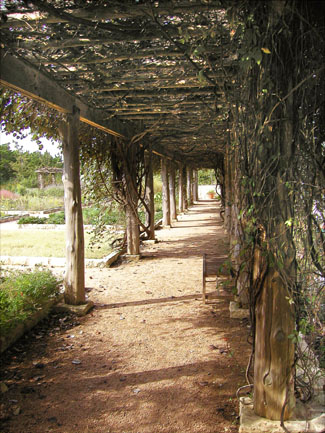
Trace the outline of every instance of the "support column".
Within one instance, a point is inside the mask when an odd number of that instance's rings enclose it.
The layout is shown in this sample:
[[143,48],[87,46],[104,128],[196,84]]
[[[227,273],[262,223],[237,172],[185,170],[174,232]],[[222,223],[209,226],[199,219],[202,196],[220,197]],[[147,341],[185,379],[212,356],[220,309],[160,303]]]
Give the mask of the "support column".
[[161,161],[161,173],[162,185],[163,217],[163,226],[170,226],[171,222],[170,213],[170,200],[169,191],[168,170],[168,164],[166,158],[162,158]]
[[145,200],[148,207],[148,211],[146,208],[145,223],[148,228],[149,226],[149,235],[148,239],[153,240],[155,239],[155,229],[154,231],[155,224],[154,217],[155,213],[154,198],[154,184],[153,179],[152,156],[152,150],[150,146],[146,155],[146,160],[145,160],[147,167],[148,172],[147,175],[146,187],[145,196]]
[[185,179],[183,174],[184,168],[182,164],[179,164],[179,174],[178,185],[179,189],[178,194],[179,192],[179,197],[178,208],[180,213],[183,213],[185,209],[185,205],[184,188]]
[[38,179],[39,187],[40,189],[44,189],[44,182],[43,173],[39,172],[38,175]]
[[169,185],[170,205],[170,214],[171,220],[177,220],[176,206],[175,187],[175,167],[173,163],[174,162],[170,162],[169,167]]
[[76,107],[72,114],[67,115],[67,120],[60,128],[60,134],[62,138],[64,165],[63,181],[64,185],[64,195],[66,226],[66,271],[64,281],[65,292],[64,297],[67,304],[77,305],[85,302],[84,252],[84,242],[83,223],[81,203],[80,171],[78,129],[79,131],[79,111]]
[[[135,256],[140,254],[140,250],[139,227],[138,220],[132,204],[127,204],[125,208],[126,216],[126,222],[127,244],[127,254],[130,255]],[[138,204],[134,202],[134,205]]]
[[191,206],[193,203],[193,196],[192,185],[193,173],[191,168],[189,167],[187,167],[187,198],[188,206]]
[[195,170],[193,172],[193,201],[196,202],[198,201],[198,172],[199,171]]
[[137,150],[136,145],[128,145],[124,167],[125,173],[125,182],[127,203],[125,207],[126,217],[127,248],[127,254],[133,256],[138,256],[140,253],[140,233],[138,215],[138,197],[136,176],[137,164],[136,158]]
[[183,204],[184,210],[187,210],[189,206],[187,194],[187,167],[185,166],[184,165],[182,169],[183,187]]

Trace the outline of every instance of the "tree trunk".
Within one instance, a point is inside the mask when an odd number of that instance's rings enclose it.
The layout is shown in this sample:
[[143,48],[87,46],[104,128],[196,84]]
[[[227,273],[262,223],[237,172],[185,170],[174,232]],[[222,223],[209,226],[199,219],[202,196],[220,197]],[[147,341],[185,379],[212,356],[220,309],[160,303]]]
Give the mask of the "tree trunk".
[[147,176],[145,196],[146,203],[148,207],[148,211],[146,208],[145,223],[148,228],[149,226],[149,239],[154,241],[155,237],[155,224],[154,217],[155,213],[154,198],[154,184],[153,179],[152,156],[152,151],[150,147],[146,156],[146,163],[148,172]]
[[193,173],[191,168],[189,167],[187,167],[187,202],[188,206],[191,206],[193,203],[193,196],[192,183]]
[[170,226],[171,222],[170,211],[170,202],[168,172],[168,164],[166,158],[162,158],[161,161],[161,173],[162,185],[163,215],[163,226]]
[[196,202],[198,201],[198,171],[196,170],[194,170],[193,175],[194,180],[193,181],[193,201]]
[[67,122],[61,125],[60,132],[62,139],[64,163],[64,172],[63,176],[66,228],[66,271],[64,281],[65,292],[64,297],[67,304],[77,305],[85,302],[84,253],[84,242],[83,223],[81,203],[80,173],[78,132],[79,126],[79,112],[76,108],[75,113],[67,115]]
[[170,170],[169,171],[169,185],[170,205],[170,214],[171,220],[177,220],[176,205],[175,186],[175,168],[173,163],[171,162],[169,165]]

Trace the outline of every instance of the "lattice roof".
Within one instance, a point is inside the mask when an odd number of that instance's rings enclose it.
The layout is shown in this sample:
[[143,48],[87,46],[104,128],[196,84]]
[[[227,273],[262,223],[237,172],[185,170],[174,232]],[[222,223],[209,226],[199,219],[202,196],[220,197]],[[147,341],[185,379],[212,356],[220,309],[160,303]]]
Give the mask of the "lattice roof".
[[1,29],[2,51],[23,59],[97,112],[100,110],[105,121],[117,120],[125,125],[133,124],[136,130],[150,129],[150,140],[156,150],[173,158],[200,167],[214,167],[216,158],[225,147],[227,123],[223,116],[226,105],[224,94],[225,76],[229,84],[236,60],[230,49],[229,29],[224,10],[218,1],[178,0],[153,2],[137,0],[117,1],[75,0],[25,1],[4,1]]

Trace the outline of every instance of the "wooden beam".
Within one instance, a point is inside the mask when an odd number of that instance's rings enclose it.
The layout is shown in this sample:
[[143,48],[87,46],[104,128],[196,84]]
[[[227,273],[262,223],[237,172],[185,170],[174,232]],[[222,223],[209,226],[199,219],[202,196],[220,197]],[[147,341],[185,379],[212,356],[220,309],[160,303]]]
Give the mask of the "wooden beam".
[[123,130],[125,129],[121,123],[117,121],[109,123],[103,119],[102,113],[88,106],[84,102],[67,91],[60,86],[50,77],[44,72],[36,68],[28,62],[20,58],[17,58],[8,53],[4,54],[2,49],[0,56],[1,69],[0,72],[0,85],[9,88],[60,112],[65,114],[73,112],[74,107],[78,108],[80,112],[80,121],[100,129],[109,134],[117,137],[124,138]]
[[[218,3],[208,4],[204,5],[199,2],[195,4],[190,3],[177,6],[170,1],[163,5],[158,4],[152,8],[144,3],[137,5],[125,7],[124,6],[119,9],[115,5],[110,7],[97,7],[92,9],[84,8],[77,9],[61,8],[57,8],[57,12],[67,12],[73,18],[80,18],[85,20],[98,22],[115,19],[129,19],[147,16],[153,12],[157,15],[181,15],[188,13],[208,12],[214,10],[220,10],[225,9]],[[14,12],[12,19],[7,12],[8,22],[3,24],[2,27],[21,27],[36,24],[48,24],[65,23],[70,22],[68,17],[49,15],[48,17],[40,16],[35,17],[35,12],[39,9],[36,7],[30,14],[30,18],[25,11],[22,15],[25,20],[17,19],[20,10]]]
[[179,51],[169,51],[166,49],[162,49],[158,50],[152,50],[147,52],[145,51],[138,53],[128,53],[124,54],[114,55],[112,53],[102,57],[95,57],[88,59],[83,60],[79,60],[75,58],[62,59],[58,60],[54,59],[47,60],[42,63],[45,65],[77,65],[98,64],[102,64],[120,61],[131,60],[141,60],[146,58],[169,57],[184,57],[183,53]]

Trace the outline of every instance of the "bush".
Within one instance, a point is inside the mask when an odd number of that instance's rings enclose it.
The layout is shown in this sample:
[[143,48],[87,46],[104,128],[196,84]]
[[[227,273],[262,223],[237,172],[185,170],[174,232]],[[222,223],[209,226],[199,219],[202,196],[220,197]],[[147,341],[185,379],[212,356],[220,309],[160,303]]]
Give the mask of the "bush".
[[22,217],[18,220],[18,224],[46,224],[47,222],[47,218],[44,217],[44,218],[32,216],[26,216]]
[[58,212],[50,214],[48,219],[47,220],[47,224],[65,224],[65,214],[62,210],[61,212]]
[[117,209],[108,209],[104,211],[98,208],[83,208],[83,220],[84,224],[89,225],[93,225],[102,224],[106,225],[123,224],[124,222],[124,213]]
[[41,309],[46,302],[58,295],[61,282],[49,271],[36,270],[32,272],[13,272],[1,277],[0,284],[0,333],[3,335],[8,332],[18,324],[23,322],[37,310]]

